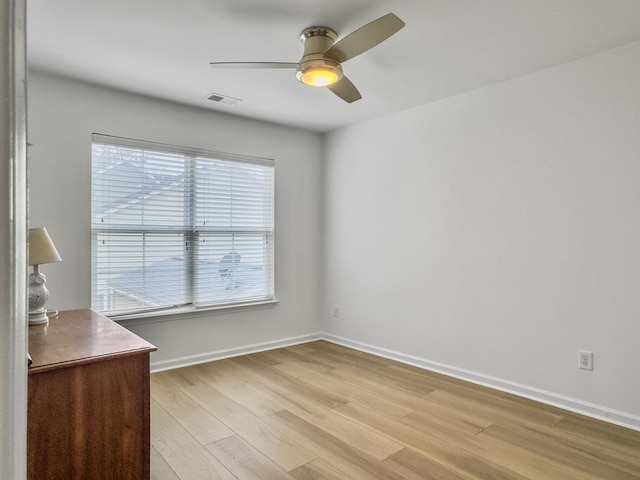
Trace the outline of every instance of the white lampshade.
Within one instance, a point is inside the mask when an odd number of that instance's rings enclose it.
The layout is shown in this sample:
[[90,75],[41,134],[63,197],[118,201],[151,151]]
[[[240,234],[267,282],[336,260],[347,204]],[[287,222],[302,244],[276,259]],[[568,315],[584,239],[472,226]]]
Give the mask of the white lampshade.
[[63,261],[62,260],[56,248],[47,231],[44,227],[35,228],[29,229],[29,265],[38,265]]

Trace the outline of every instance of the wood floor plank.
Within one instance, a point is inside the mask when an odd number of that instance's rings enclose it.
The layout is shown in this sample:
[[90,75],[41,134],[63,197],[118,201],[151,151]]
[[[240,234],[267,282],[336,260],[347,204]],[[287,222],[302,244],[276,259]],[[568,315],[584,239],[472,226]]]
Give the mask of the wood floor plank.
[[328,368],[334,369],[346,366],[354,366],[354,364],[346,359],[339,356],[335,354],[330,351],[328,352],[321,348],[312,351],[304,355],[306,359],[317,363],[323,365]]
[[151,450],[151,480],[180,480],[179,478],[169,465],[164,459],[158,452],[154,446]]
[[324,353],[323,357],[335,360],[337,365],[334,368],[358,373],[366,378],[372,379],[377,382],[415,393],[419,395],[424,395],[434,390],[423,381],[415,381],[415,378],[406,378],[406,376],[398,375],[388,369],[388,359],[380,359],[371,355],[367,356],[361,355],[347,354],[343,354],[339,356],[331,353]]
[[382,357],[373,355],[331,342],[322,340],[315,343],[316,348],[322,352],[343,358],[354,364],[360,365],[366,368],[370,367],[377,368],[382,368],[388,365],[389,360]]
[[382,370],[388,366],[388,359],[368,354],[339,345],[324,341],[320,341],[315,344],[317,347],[315,351],[304,356],[334,368],[346,367],[345,368],[357,367],[361,369],[370,369],[374,371]]
[[[413,448],[432,461],[439,463],[448,469],[464,475],[464,465],[474,463],[473,455],[458,445],[453,445],[438,437],[434,431],[423,432],[395,420],[380,416],[362,406],[351,403],[333,410],[337,413],[363,423],[373,428],[381,430],[402,442],[406,446]],[[456,434],[461,436],[459,442],[464,445],[469,441],[462,438],[462,435],[471,436],[466,432],[461,431]],[[481,462],[477,458],[475,462]],[[511,472],[515,477],[515,473]]]
[[[603,446],[615,445],[616,448],[623,448],[630,452],[640,452],[640,435],[637,435],[638,432],[615,425],[596,420],[585,422],[585,418],[573,413],[568,413],[557,425],[558,428],[579,435],[587,435],[594,441]],[[636,455],[637,459],[640,455]]]
[[428,397],[436,398],[441,395],[445,396],[450,395],[472,401],[480,405],[487,405],[498,410],[503,413],[516,412],[517,416],[523,416],[552,425],[563,419],[566,413],[557,408],[501,391],[463,381],[459,379],[447,377],[441,374],[424,370],[414,366],[401,364],[394,362],[388,366],[387,370],[407,381],[412,381],[422,383],[432,389],[434,393]]
[[507,427],[500,425],[493,425],[482,432],[482,436],[490,436],[512,444],[563,464],[579,473],[586,475],[594,475],[599,478],[609,478],[619,480],[630,480],[637,479],[640,469],[627,470],[625,465],[613,466],[607,459],[595,452],[590,454],[567,443],[560,441],[553,435],[554,429],[548,429],[545,434],[517,425]]
[[155,480],[191,480],[225,478],[267,479],[416,480],[640,480],[640,432],[602,422],[526,399],[320,340],[152,375],[152,473]]
[[[206,382],[197,382],[184,387],[184,392],[225,425],[285,470],[290,470],[315,459],[316,455],[294,442],[284,435],[276,434],[260,419]],[[189,373],[183,370],[176,375],[185,375]]]
[[333,392],[308,384],[303,385],[296,383],[294,378],[284,372],[276,370],[274,366],[278,364],[271,364],[265,365],[261,360],[257,360],[254,356],[232,358],[231,361],[239,366],[260,373],[255,383],[260,383],[276,385],[283,389],[303,395],[328,408],[332,408],[349,402],[338,392]]
[[269,355],[269,351],[260,352],[254,353],[239,357],[234,357],[234,359],[250,360],[253,362],[269,366],[276,365],[281,362],[277,359],[274,359],[272,355]]
[[429,400],[466,412],[479,418],[483,418],[491,422],[520,423],[537,423],[550,426],[555,425],[563,418],[558,414],[536,409],[532,407],[521,408],[503,400],[497,401],[492,401],[484,397],[480,396],[473,397],[466,394],[456,394],[441,390],[435,390],[427,396]]
[[516,448],[505,442],[498,443],[461,430],[438,425],[425,430],[419,430],[411,422],[403,423],[403,418],[398,421],[379,416],[365,407],[351,404],[336,408],[335,412],[344,415],[385,432],[429,458],[457,472],[469,475],[473,478],[482,478],[554,480],[558,478],[577,480],[587,478],[575,475],[560,465]]
[[436,372],[430,371],[416,366],[390,361],[388,369],[392,371],[398,370],[410,372],[422,381],[427,383],[434,390],[443,390],[448,392],[462,395],[488,399],[494,399],[509,400],[510,402],[525,406],[534,406],[538,410],[563,415],[562,411],[556,407],[545,405],[523,397],[519,397],[512,394],[472,383]]
[[286,362],[273,367],[281,371],[283,371],[302,379],[306,382],[323,389],[330,391],[338,391],[346,398],[350,401],[357,401],[382,414],[395,418],[407,415],[413,412],[413,409],[409,408],[401,403],[391,401],[378,394],[335,376],[331,375],[331,371],[323,372],[319,372],[314,369],[309,367],[308,363],[296,362]]
[[406,421],[419,429],[429,428],[430,425],[437,424],[455,428],[474,433],[478,433],[492,425],[491,421],[432,401],[427,396],[420,402],[414,403],[414,411],[404,416]]
[[175,473],[182,480],[233,480],[237,478],[201,445],[172,417],[156,402],[152,400],[151,409],[152,420],[151,439],[152,445]]
[[[285,389],[275,383],[257,383],[249,386],[262,394],[282,403],[289,411],[347,443],[366,452],[374,458],[380,459],[385,458],[401,449],[402,445],[382,433],[371,430],[359,424],[334,413],[331,409],[327,409],[310,399],[297,393],[297,389]],[[301,381],[295,384],[300,385]]]
[[271,350],[264,352],[264,356],[268,358],[272,361],[274,366],[282,363],[295,362],[304,362],[309,364],[309,367],[321,372],[329,369],[332,367],[316,362],[312,362],[307,359],[304,354],[300,354],[288,348],[282,348],[284,349]]
[[316,350],[313,345],[317,342],[310,342],[308,343],[294,345],[287,347],[287,349],[292,351],[301,355],[304,355],[312,352]]
[[315,452],[318,456],[354,478],[361,480],[401,480],[402,476],[396,473],[371,456],[299,417],[287,411],[282,411],[263,418],[269,424],[290,436],[307,448]]
[[[475,434],[482,432],[486,427],[479,426],[478,424],[489,423],[482,420],[475,420],[475,417],[467,416],[470,420],[466,421],[459,421],[463,414],[459,414],[455,420],[449,421],[447,416],[440,416],[436,414],[428,414],[415,412],[398,418],[399,422],[410,426],[420,431],[432,431],[440,429],[457,429],[468,433]],[[439,411],[444,412],[445,408]]]
[[507,465],[511,468],[532,478],[554,480],[558,478],[569,480],[603,480],[599,473],[580,468],[576,468],[562,459],[556,459],[539,455],[528,446],[524,448],[507,441],[480,434],[478,437],[481,447],[476,453],[490,458],[499,463]]
[[247,387],[247,383],[243,381],[235,375],[236,369],[232,363],[223,361],[218,366],[218,362],[199,365],[190,368],[191,372],[202,381],[207,382],[219,391],[229,397],[255,415],[259,417],[273,413],[281,409],[279,405],[260,395]]
[[180,389],[175,386],[169,379],[172,375],[169,371],[152,375],[151,381],[151,397],[159,404],[195,438],[202,446],[210,443],[235,434],[234,433]]
[[[408,408],[415,409],[414,401],[419,404],[425,395],[425,392],[417,392],[403,388],[402,384],[399,385],[389,381],[384,376],[376,375],[369,371],[364,371],[352,366],[343,367],[332,370],[330,374],[344,381],[352,383],[386,398],[391,401],[408,406]],[[429,389],[426,393],[432,393]]]
[[408,448],[404,448],[392,456],[384,460],[383,463],[409,480],[473,480],[473,478],[462,473],[451,469],[415,451]]
[[297,480],[357,480],[353,477],[348,475],[343,471],[321,458],[320,458],[288,473]]
[[[609,439],[598,438],[597,431],[602,428],[599,421],[568,412],[568,417],[575,417],[577,425],[572,428],[566,428],[562,421],[552,427],[530,423],[526,425],[511,424],[505,427],[511,430],[518,429],[525,430],[528,435],[534,434],[543,435],[547,444],[559,443],[580,452],[586,456],[597,459],[598,461],[634,474],[640,478],[640,449]],[[640,434],[632,430],[626,429],[632,434]],[[593,431],[589,429],[590,425],[594,427]],[[622,428],[612,425],[614,429]]]
[[238,436],[232,436],[206,446],[208,450],[230,470],[234,472],[237,477],[244,480],[292,480],[295,478],[289,475],[286,471],[279,467]]

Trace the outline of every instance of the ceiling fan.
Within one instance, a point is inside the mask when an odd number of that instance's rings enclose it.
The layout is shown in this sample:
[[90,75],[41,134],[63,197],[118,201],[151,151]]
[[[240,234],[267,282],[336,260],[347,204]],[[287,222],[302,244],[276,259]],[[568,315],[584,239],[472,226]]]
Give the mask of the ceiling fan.
[[211,62],[210,65],[215,68],[296,69],[296,76],[298,80],[307,85],[319,87],[326,87],[343,100],[349,103],[362,99],[360,93],[350,80],[343,74],[342,63],[353,58],[383,42],[406,25],[394,14],[390,13],[375,20],[356,30],[335,43],[338,36],[333,29],[323,26],[315,26],[304,29],[300,35],[300,39],[304,45],[304,53],[299,63],[275,62]]

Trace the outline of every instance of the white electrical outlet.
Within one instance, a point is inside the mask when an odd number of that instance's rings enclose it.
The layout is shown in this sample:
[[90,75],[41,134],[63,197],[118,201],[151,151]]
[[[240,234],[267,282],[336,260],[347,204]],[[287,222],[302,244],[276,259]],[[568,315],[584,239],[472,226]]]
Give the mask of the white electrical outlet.
[[587,351],[579,350],[579,368],[581,369],[593,371],[593,352]]
[[337,318],[340,316],[339,306],[335,305],[333,308],[333,315],[336,319]]

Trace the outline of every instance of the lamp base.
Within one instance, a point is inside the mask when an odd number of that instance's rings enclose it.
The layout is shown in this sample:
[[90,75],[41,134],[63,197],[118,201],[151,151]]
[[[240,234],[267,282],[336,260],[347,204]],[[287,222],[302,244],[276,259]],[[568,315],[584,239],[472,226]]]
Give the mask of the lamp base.
[[35,325],[48,323],[49,320],[45,309],[41,309],[33,312],[29,312],[29,325]]
[[46,286],[46,276],[39,272],[38,265],[34,265],[34,271],[29,276],[29,289],[28,294],[29,316],[29,325],[43,324],[48,322],[47,312],[44,306],[49,297],[49,292]]

